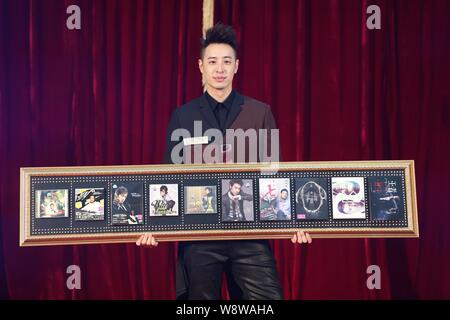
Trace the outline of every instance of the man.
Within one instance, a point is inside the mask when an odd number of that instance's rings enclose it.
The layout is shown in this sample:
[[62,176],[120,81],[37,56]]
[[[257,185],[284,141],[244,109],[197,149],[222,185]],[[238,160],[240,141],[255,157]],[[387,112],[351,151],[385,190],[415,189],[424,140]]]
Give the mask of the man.
[[173,208],[175,204],[175,202],[170,196],[168,193],[168,187],[164,185],[163,184],[160,188],[160,194],[161,198],[166,204],[166,212],[171,211],[172,211]]
[[214,213],[215,211],[215,195],[213,192],[211,187],[206,187],[205,190],[205,194],[202,198],[202,203],[204,210],[205,213]]
[[[171,141],[172,131],[182,128],[188,130],[193,137],[194,129],[194,121],[202,121],[203,129],[219,129],[223,132],[227,129],[276,129],[275,121],[269,107],[265,104],[254,99],[242,95],[232,88],[233,77],[238,72],[237,45],[235,33],[231,27],[218,24],[207,31],[206,36],[202,43],[201,58],[197,61],[202,74],[206,90],[202,96],[174,110],[168,128],[167,147],[165,163],[173,163],[173,149],[181,141]],[[221,299],[221,289],[222,273],[227,270],[231,297],[256,300],[265,299],[282,299],[282,292],[277,273],[275,259],[267,241],[257,240],[235,240],[233,241],[205,241],[180,243],[179,262],[177,273],[177,297],[192,299]],[[135,244],[139,245],[156,246],[159,242],[148,232],[141,236]],[[309,234],[299,232],[292,237],[292,242],[301,243],[312,242]]]
[[290,201],[288,197],[288,190],[286,189],[282,189],[280,193],[280,199],[278,200],[277,207],[277,220],[290,220],[291,218],[291,213],[290,215],[291,210]]
[[129,203],[127,202],[126,201],[128,195],[128,191],[126,187],[122,186],[121,186],[115,190],[114,199],[112,204],[112,208],[114,212],[123,212],[127,213],[131,211],[131,207]]
[[112,211],[113,215],[123,215],[127,220],[121,219],[121,223],[127,222],[127,224],[138,224],[139,222],[137,217],[135,216],[131,206],[126,200],[128,196],[128,190],[125,186],[121,186],[116,189],[114,195],[114,199],[112,205]]
[[92,193],[89,197],[87,204],[81,209],[84,211],[98,213],[102,213],[103,211],[103,207],[100,202],[96,201],[95,195],[93,194]]
[[243,201],[253,201],[253,196],[247,194],[241,190],[243,183],[241,179],[237,179],[230,180],[229,188],[226,194],[223,195],[222,200],[222,209],[223,221],[246,221],[244,210]]

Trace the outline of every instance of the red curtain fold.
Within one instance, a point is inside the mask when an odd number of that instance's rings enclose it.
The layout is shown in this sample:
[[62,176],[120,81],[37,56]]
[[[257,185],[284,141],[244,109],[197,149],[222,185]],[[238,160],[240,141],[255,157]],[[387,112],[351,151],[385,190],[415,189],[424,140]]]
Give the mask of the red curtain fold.
[[[241,43],[240,68],[237,78],[237,88],[248,95],[270,103],[279,126],[284,159],[302,161],[408,159],[415,159],[421,234],[421,239],[337,240],[315,240],[312,246],[293,248],[288,242],[274,241],[274,249],[277,256],[286,297],[294,299],[349,298],[377,299],[404,298],[450,298],[450,282],[446,271],[450,266],[450,260],[445,250],[450,242],[449,204],[450,180],[448,161],[449,154],[450,44],[450,3],[446,1],[376,1],[320,0],[316,1],[216,0],[215,20],[235,25]],[[373,264],[379,265],[382,273],[382,290],[369,291],[366,286],[366,268]],[[370,30],[366,28],[366,8],[374,3],[381,8],[382,30]]]
[[[293,246],[288,240],[272,242],[286,299],[345,299],[450,298],[450,257],[450,225],[448,215],[450,208],[450,178],[448,160],[450,153],[450,2],[443,0],[428,1],[412,0],[282,0],[215,0],[215,20],[231,24],[236,28],[240,42],[240,66],[234,86],[241,92],[270,104],[281,131],[281,143],[284,161],[415,159],[421,238],[417,239],[316,239],[310,246]],[[165,132],[171,111],[177,106],[201,94],[201,80],[197,65],[202,16],[202,0],[135,0],[131,1],[107,0],[13,0],[0,2],[0,221],[0,294],[15,299],[170,299],[175,297],[176,244],[161,243],[158,248],[145,250],[131,245],[100,245],[30,248],[19,248],[19,167],[31,166],[149,164],[161,162],[165,144]],[[82,290],[69,291],[66,287],[66,267],[72,264],[80,265],[82,273]],[[66,29],[66,9],[71,3],[81,7],[82,29],[73,31]],[[382,30],[367,30],[366,25],[366,7],[372,4],[381,6]],[[381,267],[382,290],[368,290],[366,268],[374,263]]]
[[[156,250],[143,250],[133,245],[103,245],[36,248],[18,248],[19,198],[19,167],[29,166],[144,164],[161,163],[163,155],[166,128],[172,110],[178,105],[201,94],[201,79],[196,66],[201,35],[202,1],[143,1],[96,0],[92,1],[22,0],[1,2],[0,17],[2,28],[0,42],[0,122],[2,149],[1,210],[1,223],[7,281],[0,283],[1,288],[7,287],[9,298],[71,299],[169,299],[175,297],[176,243],[163,243]],[[73,264],[79,265],[82,273],[82,290],[69,291],[66,287],[66,267]],[[81,8],[81,30],[70,31],[66,27],[66,8],[74,3]]]

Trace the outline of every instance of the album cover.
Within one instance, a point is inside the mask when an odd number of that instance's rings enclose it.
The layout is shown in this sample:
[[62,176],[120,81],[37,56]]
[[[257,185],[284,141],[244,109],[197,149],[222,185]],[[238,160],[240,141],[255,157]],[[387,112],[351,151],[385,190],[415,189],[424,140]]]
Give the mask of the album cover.
[[295,184],[296,218],[299,220],[326,220],[329,216],[329,209],[327,191],[327,178],[295,178]]
[[143,183],[139,182],[113,182],[112,185],[112,225],[124,225],[143,224]]
[[254,221],[253,192],[253,183],[252,179],[222,179],[222,221],[232,222],[233,221]]
[[364,193],[365,185],[363,177],[332,177],[332,189],[333,219],[365,219],[366,215],[365,201],[365,197]]
[[287,178],[260,178],[259,181],[260,216],[260,220],[291,220],[291,213],[290,180]]
[[217,190],[216,186],[185,186],[185,208],[186,214],[212,214],[217,213]]
[[150,184],[149,188],[150,198],[150,216],[179,216],[179,209],[178,184]]
[[104,220],[105,190],[104,188],[75,188],[75,220],[82,221],[91,221]]
[[371,219],[376,220],[400,220],[404,219],[405,213],[403,190],[403,186],[401,177],[393,176],[386,176],[384,177],[368,177]]
[[53,189],[51,190],[36,190],[36,212],[35,214],[36,218],[63,218],[69,216],[68,195],[68,189]]

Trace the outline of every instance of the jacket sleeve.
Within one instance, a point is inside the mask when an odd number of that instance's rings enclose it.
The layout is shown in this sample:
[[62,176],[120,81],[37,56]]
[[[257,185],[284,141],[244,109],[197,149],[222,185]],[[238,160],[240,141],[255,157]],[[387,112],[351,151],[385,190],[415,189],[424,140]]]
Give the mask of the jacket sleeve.
[[[268,154],[270,155],[271,154],[271,150],[270,149],[272,145],[271,138],[271,130],[274,129],[278,129],[275,119],[271,110],[270,106],[267,106],[266,109],[264,119],[263,129],[267,129],[268,130],[267,135],[268,133],[268,144],[269,150]],[[281,139],[277,142],[273,141],[274,147],[278,147],[279,151],[279,162],[281,162],[283,157],[282,156]]]
[[174,109],[171,116],[167,130],[166,135],[166,147],[163,162],[165,164],[173,164],[173,162],[171,158],[171,153],[173,148],[180,142],[181,142],[181,138],[177,141],[171,141],[171,136],[173,131],[181,127],[178,115],[178,109]]
[[241,190],[240,195],[242,200],[249,201],[253,201],[253,196],[242,191]]

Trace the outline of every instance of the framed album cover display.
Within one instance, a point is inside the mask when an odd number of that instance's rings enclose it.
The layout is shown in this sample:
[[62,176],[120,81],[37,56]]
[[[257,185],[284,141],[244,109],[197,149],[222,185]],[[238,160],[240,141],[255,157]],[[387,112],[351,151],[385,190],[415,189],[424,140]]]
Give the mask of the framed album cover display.
[[414,168],[414,161],[353,161],[349,162],[285,162],[271,165],[258,163],[238,164],[209,164],[31,168],[21,168],[20,246],[134,242],[143,233],[150,232],[160,241],[216,240],[237,239],[274,239],[289,238],[298,230],[308,231],[315,238],[419,237]]

